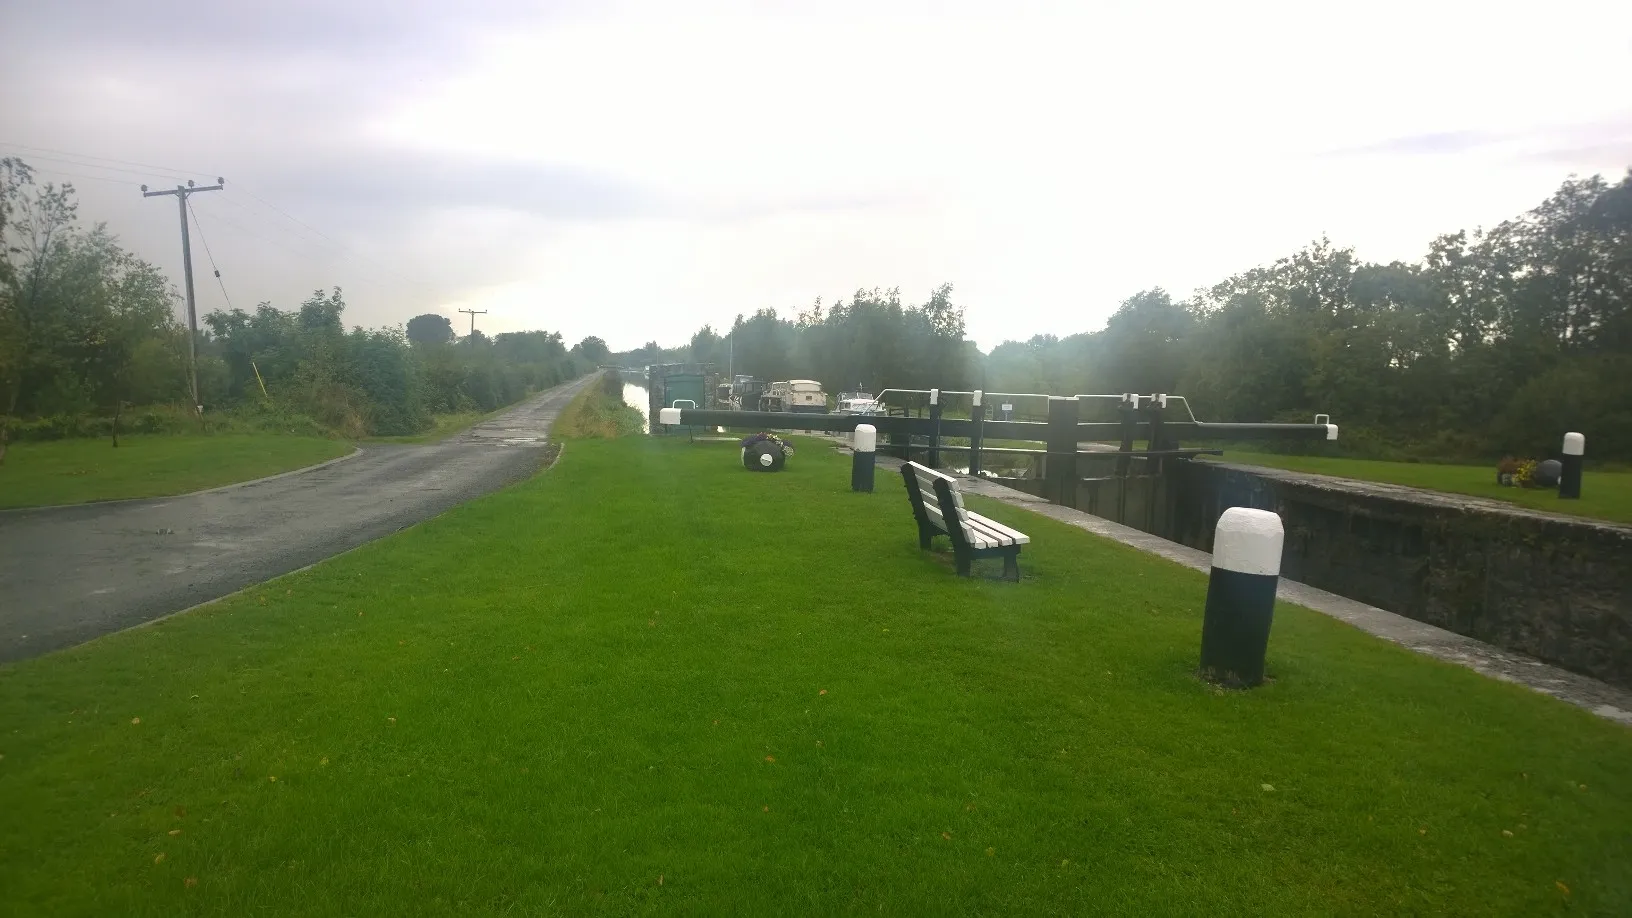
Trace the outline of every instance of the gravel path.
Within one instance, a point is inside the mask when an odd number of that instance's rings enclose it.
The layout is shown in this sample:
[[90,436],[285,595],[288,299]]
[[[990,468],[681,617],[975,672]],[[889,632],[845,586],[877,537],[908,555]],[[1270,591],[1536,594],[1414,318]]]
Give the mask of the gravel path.
[[0,662],[32,657],[188,608],[318,561],[439,514],[448,508],[536,473],[543,459],[549,426],[571,397],[597,377],[593,376],[556,387],[441,443],[423,445],[367,444],[355,457],[306,470],[191,495],[0,513]]

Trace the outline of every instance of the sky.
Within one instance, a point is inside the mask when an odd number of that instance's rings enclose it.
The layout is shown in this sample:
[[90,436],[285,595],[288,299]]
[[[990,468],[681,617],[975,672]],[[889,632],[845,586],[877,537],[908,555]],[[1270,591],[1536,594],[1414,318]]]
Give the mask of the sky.
[[977,344],[1098,329],[1126,296],[1157,285],[1179,296],[1288,254],[1322,235],[1372,261],[1418,260],[1438,233],[1491,225],[1535,206],[1570,173],[1618,178],[1632,163],[1632,4],[1622,2],[1317,4],[860,2],[424,2],[420,0],[0,1],[0,152],[33,163],[41,180],[74,182],[84,219],[106,222],[128,247],[181,282],[179,217],[174,197],[143,199],[138,188],[226,178],[226,190],[192,196],[199,311],[270,302],[290,310],[315,288],[343,287],[349,324],[394,325],[431,311],[491,333],[541,328],[606,339],[614,349],[685,342],[697,328],[770,306],[787,315],[873,287],[899,287],[910,304],[949,281]]

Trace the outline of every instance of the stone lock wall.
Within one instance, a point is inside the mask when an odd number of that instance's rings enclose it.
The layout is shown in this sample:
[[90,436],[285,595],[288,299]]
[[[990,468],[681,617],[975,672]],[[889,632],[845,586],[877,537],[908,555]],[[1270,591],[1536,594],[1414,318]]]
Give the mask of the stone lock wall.
[[[1217,462],[1176,461],[1159,478],[1087,480],[1077,485],[1075,508],[1193,547],[1211,552],[1214,526],[1225,508],[1240,506],[1271,510],[1281,515],[1286,534],[1282,574],[1294,580],[1531,656],[1625,688],[1632,688],[1632,526],[1547,514],[1484,499],[1420,491],[1401,487]],[[1003,481],[1030,493],[1046,496],[1042,481]]]
[[1249,506],[1278,512],[1287,531],[1282,573],[1288,578],[1541,659],[1620,686],[1632,688],[1632,527],[1537,512],[1477,498],[1422,492],[1407,488],[1218,463],[1190,462],[1172,470],[1168,505],[1152,533],[1210,551],[1213,525],[1227,506]]

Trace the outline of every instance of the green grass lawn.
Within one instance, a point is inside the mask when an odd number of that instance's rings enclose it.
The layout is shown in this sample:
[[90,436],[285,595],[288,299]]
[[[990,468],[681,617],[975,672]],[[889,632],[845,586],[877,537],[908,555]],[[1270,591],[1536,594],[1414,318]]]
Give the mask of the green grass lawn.
[[1560,500],[1555,490],[1530,490],[1496,485],[1494,467],[1407,463],[1328,457],[1264,454],[1227,450],[1220,461],[1250,464],[1477,496],[1506,501],[1535,509],[1632,523],[1632,473],[1587,470],[1583,475],[1582,497],[1577,500]]
[[259,434],[121,436],[117,450],[105,439],[75,439],[11,444],[0,472],[0,508],[83,503],[89,501],[174,495],[289,471],[348,454],[354,449],[349,443],[324,438]]
[[694,915],[947,914],[1300,915],[1304,914],[1629,915],[1632,901],[1632,732],[1544,696],[1413,654],[1310,611],[1282,605],[1271,641],[1271,684],[1250,692],[1216,691],[1195,679],[1205,576],[1009,506],[974,500],[979,510],[1031,533],[1020,584],[954,577],[946,553],[921,554],[899,481],[882,473],[878,494],[849,493],[849,459],[806,439],[783,474],[743,472],[735,444],[640,438],[571,442],[554,470],[346,555],[188,614],[0,671],[0,888],[15,915],[690,914]]

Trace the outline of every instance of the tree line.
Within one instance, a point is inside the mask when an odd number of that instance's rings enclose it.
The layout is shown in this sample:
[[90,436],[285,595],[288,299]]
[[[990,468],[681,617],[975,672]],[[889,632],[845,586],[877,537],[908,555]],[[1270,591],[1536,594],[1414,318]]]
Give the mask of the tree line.
[[[951,285],[942,286],[921,306],[902,306],[897,291],[864,290],[824,311],[819,305],[788,320],[766,309],[736,321],[730,331],[735,371],[773,380],[804,376],[821,380],[830,392],[857,386],[1059,393],[1181,393],[1202,419],[1238,421],[1308,420],[1328,412],[1344,429],[1340,449],[1352,455],[1386,458],[1466,459],[1554,453],[1565,430],[1584,431],[1595,458],[1632,459],[1632,257],[1632,169],[1618,181],[1571,177],[1536,208],[1492,228],[1441,234],[1418,262],[1371,263],[1323,238],[1268,266],[1253,268],[1178,300],[1156,287],[1124,299],[1101,330],[1004,342],[985,355],[963,340],[963,311],[951,304]],[[726,367],[725,341],[707,325],[691,338],[689,357]]]
[[[175,317],[176,293],[161,271],[124,250],[103,224],[82,224],[71,184],[37,184],[27,164],[15,158],[0,159],[0,462],[9,439],[102,434],[137,431],[196,429],[187,377],[188,331]],[[433,413],[497,409],[534,391],[581,375],[605,357],[605,345],[592,338],[569,350],[558,333],[542,331],[456,337],[445,316],[416,316],[405,328],[345,328],[342,291],[318,291],[290,312],[262,301],[254,310],[215,310],[204,316],[196,343],[200,400],[216,423],[349,436],[409,434],[430,428]]]

